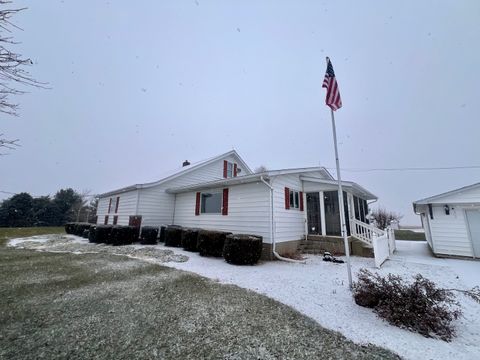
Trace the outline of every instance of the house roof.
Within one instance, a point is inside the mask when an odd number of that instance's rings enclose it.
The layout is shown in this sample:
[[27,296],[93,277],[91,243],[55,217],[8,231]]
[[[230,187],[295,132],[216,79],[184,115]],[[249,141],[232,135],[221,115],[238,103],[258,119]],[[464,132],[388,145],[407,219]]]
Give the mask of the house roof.
[[[342,181],[342,187],[349,189],[352,189],[354,193],[361,196],[366,200],[377,200],[378,197],[358,184],[354,182],[348,181]],[[336,186],[338,185],[338,181],[336,180],[320,179],[312,177],[306,176],[301,176],[300,178],[301,180],[313,182],[322,184],[326,184]]]
[[443,193],[422,199],[413,202],[415,208],[415,205],[421,205],[430,204],[438,202],[445,197],[449,196],[454,195],[460,194],[466,191],[472,190],[478,188],[480,188],[480,183],[476,183],[471,185],[466,186],[453,190]]
[[[169,193],[180,193],[221,187],[242,184],[251,183],[260,181],[262,177],[267,180],[273,177],[283,175],[308,173],[316,171],[320,171],[329,178],[327,179],[322,179],[311,176],[300,176],[301,179],[320,183],[331,184],[338,184],[324,167],[308,167],[306,168],[285,169],[268,171],[242,176],[212,181],[180,187],[175,187],[165,190]],[[352,182],[341,181],[343,186],[353,188],[358,192],[369,198],[367,199],[377,199],[377,197],[363,188],[359,185]]]
[[246,169],[248,172],[252,173],[252,171],[235,150],[231,150],[231,151],[194,163],[185,167],[179,168],[169,172],[163,174],[163,177],[159,180],[152,182],[140,184],[136,184],[129,186],[110,191],[99,195],[99,197],[106,197],[115,194],[122,193],[139,189],[147,188],[155,186],[174,179],[179,176],[183,175],[221,159],[232,155],[236,156],[238,159],[242,169]]

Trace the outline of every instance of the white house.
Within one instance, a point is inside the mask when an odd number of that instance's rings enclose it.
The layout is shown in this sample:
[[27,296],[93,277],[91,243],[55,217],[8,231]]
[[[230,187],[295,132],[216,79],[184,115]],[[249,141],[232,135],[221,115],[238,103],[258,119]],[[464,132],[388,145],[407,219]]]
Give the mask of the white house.
[[[310,235],[338,237],[340,243],[340,222],[337,187],[337,182],[324,167],[314,167],[278,170],[253,173],[237,152],[233,150],[226,153],[196,164],[185,163],[181,169],[155,182],[135,185],[112,191],[100,195],[97,213],[99,224],[112,224],[142,226],[153,225],[157,226],[172,224],[176,225],[259,235],[263,237],[265,253],[270,254],[274,246],[279,253],[295,251],[301,240]],[[377,200],[374,195],[359,185],[345,180],[344,185],[347,224],[352,221],[361,224],[365,224],[368,211],[367,200]]]
[[434,254],[441,256],[456,256],[480,258],[480,183],[475,184],[423,199],[414,202],[413,205],[415,213],[420,215],[427,240]]

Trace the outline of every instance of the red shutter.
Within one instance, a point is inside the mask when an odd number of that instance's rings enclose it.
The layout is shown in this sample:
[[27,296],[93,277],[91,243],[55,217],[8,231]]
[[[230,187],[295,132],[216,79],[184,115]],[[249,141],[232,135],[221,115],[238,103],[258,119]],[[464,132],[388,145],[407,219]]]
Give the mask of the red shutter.
[[110,198],[109,201],[108,213],[110,213],[111,209],[112,198]]
[[234,163],[234,177],[237,177],[237,165],[238,164]]
[[222,215],[228,215],[228,198],[229,190],[230,189],[227,188],[223,189],[223,200]]
[[201,193],[199,192],[196,193],[196,197],[195,214],[196,216],[200,215],[200,203]]
[[116,202],[115,213],[116,213],[118,212],[120,197],[117,197]]
[[224,159],[223,168],[223,177],[226,178],[227,178],[227,165],[229,163],[225,160]]
[[303,192],[300,191],[299,193],[300,199],[300,211],[304,211],[304,205]]
[[287,187],[285,187],[285,209],[290,209],[290,189]]
[[106,217],[105,215],[104,224],[105,225],[109,224],[108,223],[108,217],[109,219],[108,214]]
[[118,221],[118,216],[114,216],[113,219],[113,225],[117,225]]

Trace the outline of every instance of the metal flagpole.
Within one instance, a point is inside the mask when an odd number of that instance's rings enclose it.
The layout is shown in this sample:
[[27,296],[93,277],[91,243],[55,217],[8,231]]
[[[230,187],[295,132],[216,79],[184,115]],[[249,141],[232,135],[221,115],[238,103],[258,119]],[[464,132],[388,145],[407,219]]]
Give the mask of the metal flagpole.
[[350,290],[352,287],[352,278],[350,260],[350,256],[346,225],[344,206],[343,195],[343,191],[342,187],[340,170],[337,143],[336,129],[334,116],[334,112],[331,108],[331,114],[332,124],[334,143],[337,175],[338,181],[338,194],[340,217],[341,225],[341,229],[344,241],[346,259],[348,276],[349,286]]

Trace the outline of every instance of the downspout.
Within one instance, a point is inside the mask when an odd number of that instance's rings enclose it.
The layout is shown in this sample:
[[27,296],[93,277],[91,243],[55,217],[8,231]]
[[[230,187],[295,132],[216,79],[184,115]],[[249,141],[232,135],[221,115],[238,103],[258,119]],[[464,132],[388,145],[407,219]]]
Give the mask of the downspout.
[[280,260],[288,262],[297,263],[305,263],[305,261],[296,260],[283,257],[276,252],[276,245],[274,235],[274,220],[273,222],[274,217],[273,188],[268,182],[264,180],[263,176],[261,176],[260,179],[270,190],[270,236],[272,243],[272,251],[275,257]]

